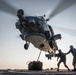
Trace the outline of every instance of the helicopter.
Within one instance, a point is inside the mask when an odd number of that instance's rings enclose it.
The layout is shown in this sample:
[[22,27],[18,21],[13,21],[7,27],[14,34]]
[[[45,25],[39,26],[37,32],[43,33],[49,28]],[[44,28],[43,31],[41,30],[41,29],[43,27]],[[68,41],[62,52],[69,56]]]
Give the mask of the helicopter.
[[17,12],[17,15],[19,19],[17,23],[16,21],[16,28],[19,29],[20,33],[21,32],[20,38],[21,37],[22,40],[26,41],[26,44],[24,46],[25,49],[27,50],[29,46],[30,42],[31,43],[37,48],[43,51],[50,52],[51,50],[55,50],[53,51],[58,50],[58,48],[56,42],[57,39],[61,39],[61,34],[54,35],[54,32],[51,26],[47,24],[47,20],[45,20],[43,16],[29,16],[23,17],[24,13],[25,12],[21,9],[20,8]]
[[[55,35],[52,27],[50,27],[52,26],[48,24],[48,21],[52,20],[50,19],[52,18],[61,12],[68,8],[76,3],[76,0],[61,0],[61,1],[53,11],[49,13],[49,15],[47,19],[45,19],[46,15],[40,16],[27,16],[25,11],[25,17],[24,14],[24,10],[22,9],[16,9],[5,1],[4,0],[0,0],[0,10],[5,11],[18,17],[18,20],[15,25],[18,30],[19,28],[20,33],[21,32],[20,36],[22,40],[26,42],[24,46],[25,49],[27,50],[29,47],[30,43],[31,43],[37,48],[42,51],[48,52],[49,54],[53,52],[55,53],[56,50],[58,50],[58,46],[56,40],[61,39],[61,34],[57,34]],[[17,15],[16,13],[17,11]]]

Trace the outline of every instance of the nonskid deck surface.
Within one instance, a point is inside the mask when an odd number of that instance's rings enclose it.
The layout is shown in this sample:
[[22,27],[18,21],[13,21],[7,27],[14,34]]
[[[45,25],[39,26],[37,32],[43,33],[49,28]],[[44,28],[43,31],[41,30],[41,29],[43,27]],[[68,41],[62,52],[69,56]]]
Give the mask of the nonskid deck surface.
[[76,72],[70,71],[66,71],[62,70],[64,71],[58,71],[60,72],[55,71],[51,70],[53,71],[49,70],[37,71],[30,71],[27,70],[23,71],[10,71],[0,72],[0,75],[76,75]]

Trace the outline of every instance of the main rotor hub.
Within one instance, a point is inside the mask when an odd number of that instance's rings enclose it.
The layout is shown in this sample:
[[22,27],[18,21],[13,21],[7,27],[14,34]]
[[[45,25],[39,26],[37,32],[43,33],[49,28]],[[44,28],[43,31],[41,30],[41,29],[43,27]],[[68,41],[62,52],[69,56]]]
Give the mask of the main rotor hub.
[[17,12],[17,14],[24,15],[24,13],[23,9],[19,9]]

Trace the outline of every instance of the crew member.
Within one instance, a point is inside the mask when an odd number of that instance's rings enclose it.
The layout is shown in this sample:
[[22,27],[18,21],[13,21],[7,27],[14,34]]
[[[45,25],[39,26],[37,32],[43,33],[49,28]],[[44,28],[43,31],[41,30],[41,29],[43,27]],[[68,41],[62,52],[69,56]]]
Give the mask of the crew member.
[[59,71],[59,68],[62,61],[64,65],[68,70],[69,72],[70,70],[66,64],[66,57],[65,53],[64,53],[60,50],[58,50],[59,53],[57,55],[57,62],[59,58],[60,58],[60,59],[57,65],[58,67],[57,71]]
[[73,63],[72,64],[74,68],[73,71],[76,71],[76,50],[73,46],[72,44],[70,47],[70,49],[66,54],[72,53],[73,57]]

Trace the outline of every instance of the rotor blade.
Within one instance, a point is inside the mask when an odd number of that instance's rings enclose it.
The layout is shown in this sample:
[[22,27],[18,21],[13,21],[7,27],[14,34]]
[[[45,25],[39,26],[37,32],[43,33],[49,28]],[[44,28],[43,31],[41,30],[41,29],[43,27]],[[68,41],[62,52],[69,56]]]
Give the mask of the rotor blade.
[[74,36],[76,36],[76,30],[75,29],[71,29],[62,27],[56,26],[52,26],[53,28],[58,30],[64,33]]
[[52,12],[53,13],[50,12],[48,19],[49,20],[61,12],[68,8],[76,3],[76,0],[62,0],[59,4]]
[[16,15],[17,10],[18,9],[14,8],[15,7],[10,4],[5,1],[7,0],[0,0],[0,10],[11,14]]

